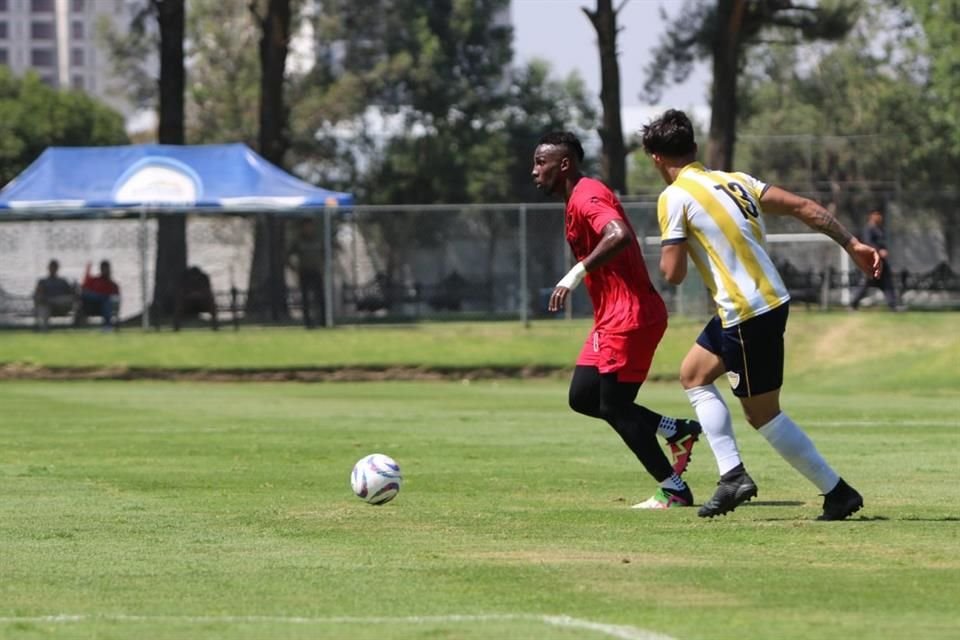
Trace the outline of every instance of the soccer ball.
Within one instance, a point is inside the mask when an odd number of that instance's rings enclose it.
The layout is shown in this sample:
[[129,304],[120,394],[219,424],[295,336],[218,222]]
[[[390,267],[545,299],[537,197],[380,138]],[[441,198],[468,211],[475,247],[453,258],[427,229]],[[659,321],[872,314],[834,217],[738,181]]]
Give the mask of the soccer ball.
[[351,485],[354,493],[360,498],[371,504],[378,505],[388,502],[396,496],[400,489],[402,482],[402,477],[399,466],[394,459],[384,454],[375,453],[365,456],[354,465],[351,476]]

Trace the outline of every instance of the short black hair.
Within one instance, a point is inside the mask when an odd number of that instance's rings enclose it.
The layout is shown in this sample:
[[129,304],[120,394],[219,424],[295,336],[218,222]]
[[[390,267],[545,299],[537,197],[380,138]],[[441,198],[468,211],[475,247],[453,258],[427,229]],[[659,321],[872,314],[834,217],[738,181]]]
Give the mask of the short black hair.
[[693,126],[687,115],[682,111],[670,109],[643,127],[642,132],[642,143],[645,151],[649,154],[656,154],[668,157],[682,157],[696,152],[696,145]]
[[544,134],[539,140],[538,145],[566,146],[568,150],[576,155],[578,161],[582,162],[584,158],[584,151],[581,142],[575,134],[567,131],[554,131]]

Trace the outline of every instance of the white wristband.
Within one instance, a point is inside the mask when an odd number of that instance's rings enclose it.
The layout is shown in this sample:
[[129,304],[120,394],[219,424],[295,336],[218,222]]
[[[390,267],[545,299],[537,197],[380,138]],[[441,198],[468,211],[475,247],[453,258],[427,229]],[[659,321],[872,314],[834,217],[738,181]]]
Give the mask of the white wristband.
[[586,270],[582,262],[578,262],[557,284],[556,287],[563,287],[572,291],[583,279],[586,273]]

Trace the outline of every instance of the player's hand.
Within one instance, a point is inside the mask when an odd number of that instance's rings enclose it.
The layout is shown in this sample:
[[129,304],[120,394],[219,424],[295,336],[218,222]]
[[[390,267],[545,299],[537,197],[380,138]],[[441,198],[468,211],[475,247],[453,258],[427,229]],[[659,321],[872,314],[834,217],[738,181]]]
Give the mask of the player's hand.
[[548,305],[548,311],[555,312],[562,310],[569,295],[570,289],[560,286],[556,286],[552,293]]
[[846,250],[852,258],[859,269],[872,279],[879,279],[882,269],[882,260],[878,251],[874,248],[861,242],[856,239],[852,239]]

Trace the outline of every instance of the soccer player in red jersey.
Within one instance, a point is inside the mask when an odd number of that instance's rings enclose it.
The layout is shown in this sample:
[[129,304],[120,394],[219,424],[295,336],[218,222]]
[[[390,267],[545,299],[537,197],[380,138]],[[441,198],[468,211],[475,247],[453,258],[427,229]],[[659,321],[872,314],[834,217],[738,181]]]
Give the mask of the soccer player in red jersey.
[[[573,289],[584,280],[594,308],[594,325],[578,358],[569,391],[569,402],[573,411],[608,422],[661,486],[654,496],[634,507],[659,509],[693,505],[692,493],[680,476],[686,468],[693,444],[702,430],[696,421],[666,417],[634,402],[642,382],[646,379],[655,350],[667,327],[667,311],[662,299],[650,281],[637,237],[617,197],[602,182],[582,175],[579,165],[585,155],[578,137],[566,131],[544,134],[535,150],[532,176],[537,187],[548,194],[562,194],[566,200],[565,222],[566,238],[578,263],[557,283],[549,301],[548,310],[561,311]],[[676,462],[672,466],[655,438],[658,433],[666,438]]]

